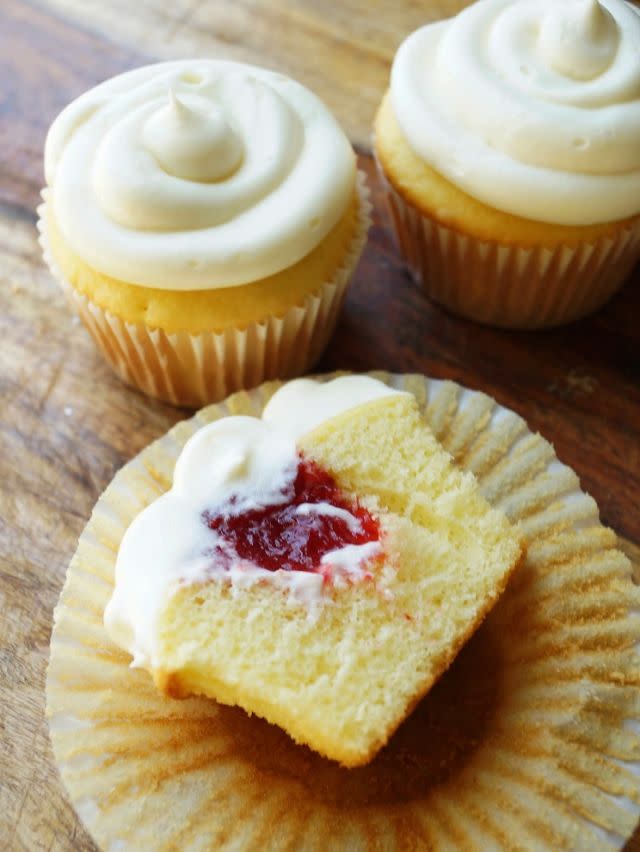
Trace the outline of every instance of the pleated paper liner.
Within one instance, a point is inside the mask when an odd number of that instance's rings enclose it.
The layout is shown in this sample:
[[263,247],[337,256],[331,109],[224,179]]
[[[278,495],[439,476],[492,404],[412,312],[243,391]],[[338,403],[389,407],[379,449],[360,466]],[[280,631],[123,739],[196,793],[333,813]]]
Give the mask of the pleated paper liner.
[[72,802],[94,838],[105,849],[179,850],[232,849],[528,849],[615,849],[631,834],[640,814],[640,745],[639,590],[632,584],[630,563],[616,548],[615,535],[600,524],[596,503],[580,491],[577,475],[557,460],[550,444],[528,430],[523,420],[485,395],[424,377],[374,374],[391,385],[414,392],[434,432],[462,467],[475,473],[487,499],[520,525],[529,554],[495,609],[452,666],[370,765],[349,771],[292,742],[285,733],[258,718],[205,699],[171,700],[158,695],[147,672],[129,668],[129,657],[110,643],[102,624],[102,612],[111,592],[117,547],[126,528],[140,510],[170,486],[175,460],[188,437],[204,424],[226,414],[258,414],[279,383],[271,383],[202,410],[143,451],[119,472],[98,502],[71,563],[55,617],[47,684],[47,711],[55,757]]
[[268,379],[289,378],[304,374],[318,360],[334,331],[346,289],[362,253],[370,224],[371,205],[364,174],[358,171],[357,186],[359,201],[356,231],[342,264],[331,279],[281,316],[273,316],[242,328],[228,328],[220,332],[205,332],[195,335],[184,332],[172,333],[125,321],[95,304],[70,284],[56,263],[48,244],[46,225],[47,190],[43,191],[44,204],[38,209],[40,238],[44,257],[53,275],[60,284],[71,307],[78,314],[110,365],[123,381],[154,397],[175,404],[196,407],[221,399],[233,391],[254,386]]
[[378,173],[385,189],[393,226],[400,249],[412,275],[423,287],[428,297],[452,312],[481,323],[498,327],[532,329],[558,326],[584,317],[605,304],[621,287],[640,257],[640,217],[621,230],[616,238],[606,237],[572,246],[528,248],[481,240],[444,225],[429,217],[413,206],[394,188],[378,162]]

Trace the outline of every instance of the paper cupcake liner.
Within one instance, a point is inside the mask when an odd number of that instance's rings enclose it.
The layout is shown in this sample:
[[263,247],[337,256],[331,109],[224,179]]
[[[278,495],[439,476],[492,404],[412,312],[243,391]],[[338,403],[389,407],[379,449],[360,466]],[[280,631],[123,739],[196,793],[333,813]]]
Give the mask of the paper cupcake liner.
[[478,239],[443,225],[412,206],[391,184],[378,160],[378,173],[385,189],[393,226],[400,249],[413,276],[424,288],[428,297],[452,312],[484,324],[508,328],[532,329],[557,326],[579,319],[598,309],[620,288],[640,257],[640,216],[614,237],[609,236],[575,245],[529,248]]
[[170,486],[175,461],[186,440],[204,424],[228,414],[259,414],[279,383],[235,395],[181,423],[123,467],[101,497],[81,537],[56,610],[47,683],[47,711],[55,757],[72,802],[94,838],[104,849],[419,849],[617,849],[631,835],[640,815],[640,591],[632,584],[630,563],[616,548],[615,535],[600,524],[596,503],[580,491],[577,475],[557,460],[550,444],[528,430],[523,420],[482,394],[420,376],[375,375],[395,387],[413,392],[434,432],[463,468],[474,472],[487,499],[520,525],[529,554],[494,610],[443,677],[370,765],[349,771],[293,743],[285,733],[258,718],[205,699],[170,700],[157,693],[147,672],[129,668],[129,657],[111,643],[102,626],[102,612],[112,590],[115,557],[124,530],[140,510]]
[[232,392],[274,378],[289,378],[303,374],[318,360],[334,331],[346,289],[365,245],[370,220],[371,206],[364,174],[358,171],[357,186],[359,201],[356,233],[341,265],[331,280],[325,282],[299,305],[294,305],[282,316],[273,316],[242,328],[230,327],[221,332],[205,332],[195,335],[185,332],[171,333],[128,322],[101,308],[79,292],[69,283],[53,258],[47,238],[45,210],[47,191],[42,192],[45,204],[40,207],[38,225],[44,258],[54,276],[60,284],[71,306],[78,314],[113,369],[123,381],[154,397],[178,405],[197,407],[222,398]]

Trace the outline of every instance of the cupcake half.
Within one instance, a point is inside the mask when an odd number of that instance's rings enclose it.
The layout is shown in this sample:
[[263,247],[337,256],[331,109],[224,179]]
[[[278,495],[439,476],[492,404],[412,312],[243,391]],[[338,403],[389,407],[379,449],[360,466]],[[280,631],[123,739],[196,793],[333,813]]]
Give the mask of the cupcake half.
[[[199,697],[174,700],[159,693],[147,671],[131,666],[131,657],[108,637],[102,615],[120,580],[116,555],[136,523],[176,483],[188,442],[231,415],[266,423],[279,415],[314,417],[314,406],[292,407],[291,391],[274,382],[206,408],[147,447],[118,473],[96,504],[70,565],[54,618],[47,682],[47,713],[55,759],[71,801],[100,848],[172,850],[343,849],[595,850],[620,849],[635,829],[640,811],[640,693],[638,661],[640,590],[632,583],[630,562],[616,548],[616,536],[600,524],[596,503],[581,490],[575,473],[559,462],[551,446],[518,417],[481,393],[425,377],[376,375],[393,390],[409,391],[434,435],[462,469],[474,474],[484,498],[517,525],[527,553],[493,610],[444,675],[371,763],[350,770],[296,743],[281,729],[241,710]],[[424,611],[423,625],[403,618],[408,637],[399,673],[419,647],[413,631],[436,628],[459,596],[445,593],[440,607]],[[371,655],[387,653],[389,634],[382,628],[366,638]],[[330,596],[321,598],[315,639],[322,642],[321,619],[335,617]],[[145,653],[142,634],[128,636],[121,623],[121,645]],[[236,590],[238,606],[257,597],[260,584]],[[389,468],[372,456],[368,487]],[[318,452],[333,430],[327,422],[312,440]],[[335,592],[366,596],[367,581]],[[258,653],[265,655],[280,635],[268,634]],[[187,598],[175,598],[174,614],[187,614]],[[401,612],[414,615],[420,604],[415,594]],[[335,446],[346,462],[351,443],[336,440]],[[397,432],[384,453],[397,453],[402,445]],[[480,581],[475,562],[469,575],[469,589]],[[347,401],[364,402],[349,383]],[[324,394],[318,413],[327,417],[331,410]],[[391,407],[407,405],[400,396],[386,399]],[[204,592],[198,610],[211,604],[211,592]],[[399,698],[392,679],[387,684],[392,702]],[[435,515],[443,501],[422,504]],[[354,440],[365,441],[365,429],[352,430]],[[258,610],[253,623],[256,630],[267,614]],[[336,698],[354,691],[350,680]],[[434,536],[443,537],[446,527],[433,527]],[[292,699],[287,705],[293,713],[300,700]],[[300,604],[291,601],[294,621]],[[420,454],[406,453],[406,465]],[[229,630],[228,642],[242,640]]]
[[420,28],[402,44],[394,60],[390,89],[379,108],[375,128],[376,157],[387,191],[395,230],[406,261],[431,298],[456,313],[494,326],[533,328],[557,325],[575,320],[597,309],[619,288],[640,256],[640,65],[637,48],[640,39],[640,16],[624,0],[572,0],[567,3],[481,0],[452,19]]
[[369,205],[351,146],[331,114],[312,93],[287,77],[255,67],[222,61],[198,60],[156,64],[120,75],[85,93],[62,112],[48,133],[45,156],[46,180],[40,225],[45,258],[112,367],[127,382],[152,395],[177,404],[198,405],[269,377],[287,377],[306,371],[320,355],[334,327],[344,292],[367,237]]
[[448,666],[496,602],[520,560],[522,549],[518,532],[481,497],[475,479],[458,471],[424,422],[412,394],[391,391],[381,382],[365,376],[343,376],[324,385],[304,379],[285,384],[271,399],[261,417],[226,416],[195,433],[175,464],[172,487],[137,515],[121,541],[115,566],[115,588],[104,614],[104,626],[114,642],[133,656],[133,665],[148,669],[160,691],[173,698],[201,694],[227,705],[236,705],[283,728],[294,740],[348,767],[368,764]]

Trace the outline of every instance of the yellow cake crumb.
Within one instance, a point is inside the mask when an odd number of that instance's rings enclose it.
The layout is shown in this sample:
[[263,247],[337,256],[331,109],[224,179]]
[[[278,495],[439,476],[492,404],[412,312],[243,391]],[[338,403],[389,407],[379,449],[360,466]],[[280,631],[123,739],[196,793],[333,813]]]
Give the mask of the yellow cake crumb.
[[298,442],[302,452],[332,474],[340,487],[380,517],[385,555],[374,582],[360,582],[341,588],[328,585],[324,602],[314,614],[306,603],[289,600],[286,592],[266,581],[238,590],[222,578],[179,588],[159,616],[158,666],[153,673],[158,688],[175,698],[198,692],[259,715],[285,729],[297,741],[349,767],[368,763],[446,668],[498,598],[522,554],[519,535],[500,512],[491,508],[480,494],[474,477],[457,469],[420,416],[414,397],[404,394],[369,402],[326,422]]
[[94,304],[127,322],[140,324],[152,329],[159,328],[169,334],[182,331],[192,334],[223,331],[228,328],[240,329],[271,316],[280,316],[297,304],[302,304],[307,296],[316,293],[325,282],[332,279],[343,261],[358,229],[359,200],[357,192],[343,216],[320,244],[309,254],[297,263],[269,277],[244,285],[206,290],[170,290],[136,285],[107,276],[95,270],[73,252],[64,239],[55,220],[53,203],[47,204],[47,229],[49,245],[54,259],[71,285]]

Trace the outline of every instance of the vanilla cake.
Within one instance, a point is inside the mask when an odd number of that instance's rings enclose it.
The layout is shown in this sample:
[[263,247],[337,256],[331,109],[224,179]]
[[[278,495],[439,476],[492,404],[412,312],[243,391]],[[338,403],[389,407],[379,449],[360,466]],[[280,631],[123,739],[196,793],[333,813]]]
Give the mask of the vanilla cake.
[[262,419],[230,416],[203,428],[189,441],[176,464],[173,487],[138,516],[125,535],[117,558],[115,591],[104,616],[111,637],[134,656],[134,664],[148,668],[160,690],[174,697],[201,694],[259,715],[284,728],[295,740],[348,767],[368,763],[447,667],[498,598],[522,555],[519,536],[503,515],[485,502],[473,477],[456,468],[420,416],[413,396],[395,392],[370,378],[348,376],[321,386],[304,379],[284,386],[267,406]]

